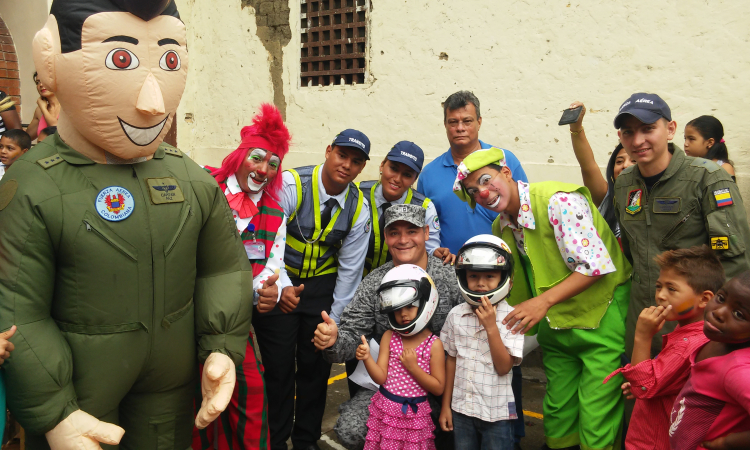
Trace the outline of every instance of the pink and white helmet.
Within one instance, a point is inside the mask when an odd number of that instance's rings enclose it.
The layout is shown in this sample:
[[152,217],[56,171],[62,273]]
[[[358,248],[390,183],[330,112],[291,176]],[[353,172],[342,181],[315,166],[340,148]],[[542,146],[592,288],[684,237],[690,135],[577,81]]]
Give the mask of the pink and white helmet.
[[[392,329],[403,336],[412,336],[422,331],[429,323],[436,309],[438,301],[438,294],[434,282],[426,271],[417,265],[405,264],[395,267],[386,273],[377,291],[380,299],[380,313],[388,315],[389,323]],[[404,325],[399,325],[395,318],[395,311],[408,306],[418,306],[417,314],[414,320]]]

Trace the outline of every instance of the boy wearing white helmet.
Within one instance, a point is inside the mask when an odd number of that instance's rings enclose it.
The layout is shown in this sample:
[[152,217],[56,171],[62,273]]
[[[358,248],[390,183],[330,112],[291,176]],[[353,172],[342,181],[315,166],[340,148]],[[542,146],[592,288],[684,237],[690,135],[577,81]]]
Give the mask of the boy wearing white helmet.
[[456,449],[470,448],[512,450],[514,446],[513,420],[517,418],[517,410],[511,384],[512,378],[511,369],[522,362],[524,338],[502,326],[502,319],[514,309],[506,301],[513,283],[513,259],[509,246],[501,239],[492,235],[479,235],[466,242],[457,255],[456,272],[460,291],[466,302],[455,306],[450,312],[441,332],[441,339],[448,354],[446,365],[446,383],[439,422],[444,431],[453,431]]
[[383,333],[377,362],[370,357],[370,349],[364,334],[356,353],[357,360],[362,360],[373,381],[380,385],[379,391],[373,396],[369,409],[368,429],[364,449],[416,448],[435,449],[433,432],[435,428],[430,414],[432,410],[427,399],[427,392],[437,396],[443,393],[445,381],[445,364],[443,347],[439,339],[427,327],[438,305],[438,293],[433,281],[424,269],[414,264],[404,264],[390,270],[382,280],[378,290],[381,314],[387,314],[391,329]]

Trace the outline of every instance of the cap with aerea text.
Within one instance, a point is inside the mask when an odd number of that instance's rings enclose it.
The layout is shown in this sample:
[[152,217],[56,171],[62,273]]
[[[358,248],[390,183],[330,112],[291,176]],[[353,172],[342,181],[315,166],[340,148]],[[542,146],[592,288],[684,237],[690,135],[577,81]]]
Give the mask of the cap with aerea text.
[[352,147],[360,150],[365,154],[365,158],[369,160],[370,142],[366,135],[358,130],[350,129],[346,129],[338,134],[334,139],[332,146]]
[[617,130],[621,128],[626,115],[630,115],[635,117],[642,122],[647,124],[651,124],[662,118],[671,121],[671,111],[667,103],[656,94],[642,93],[635,93],[621,105],[618,113],[614,121],[614,126]]

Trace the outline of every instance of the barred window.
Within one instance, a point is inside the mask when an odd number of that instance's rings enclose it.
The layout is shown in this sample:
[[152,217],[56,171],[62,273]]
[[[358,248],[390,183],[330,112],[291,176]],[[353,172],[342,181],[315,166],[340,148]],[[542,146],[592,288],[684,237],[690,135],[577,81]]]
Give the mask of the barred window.
[[369,0],[301,0],[301,86],[351,85],[364,83],[367,74],[366,61],[366,54],[368,30]]

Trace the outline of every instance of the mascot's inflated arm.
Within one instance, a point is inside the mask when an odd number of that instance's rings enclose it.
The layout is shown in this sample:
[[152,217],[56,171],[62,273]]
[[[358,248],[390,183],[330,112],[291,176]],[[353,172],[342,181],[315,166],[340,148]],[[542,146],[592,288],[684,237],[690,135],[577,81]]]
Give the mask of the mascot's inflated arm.
[[[58,94],[62,107],[57,134],[14,163],[0,183],[0,331],[18,325],[12,341],[16,348],[5,364],[9,408],[27,432],[27,448],[96,449],[103,443],[126,449],[190,447],[192,423],[204,428],[226,407],[235,384],[235,365],[243,361],[252,308],[252,270],[225,198],[214,179],[180,151],[161,142],[170,127],[185,86],[188,61],[185,27],[172,0],[53,0],[49,21],[34,39],[34,59],[41,80]],[[199,362],[205,362],[201,381],[202,405],[195,420],[192,411]]]

